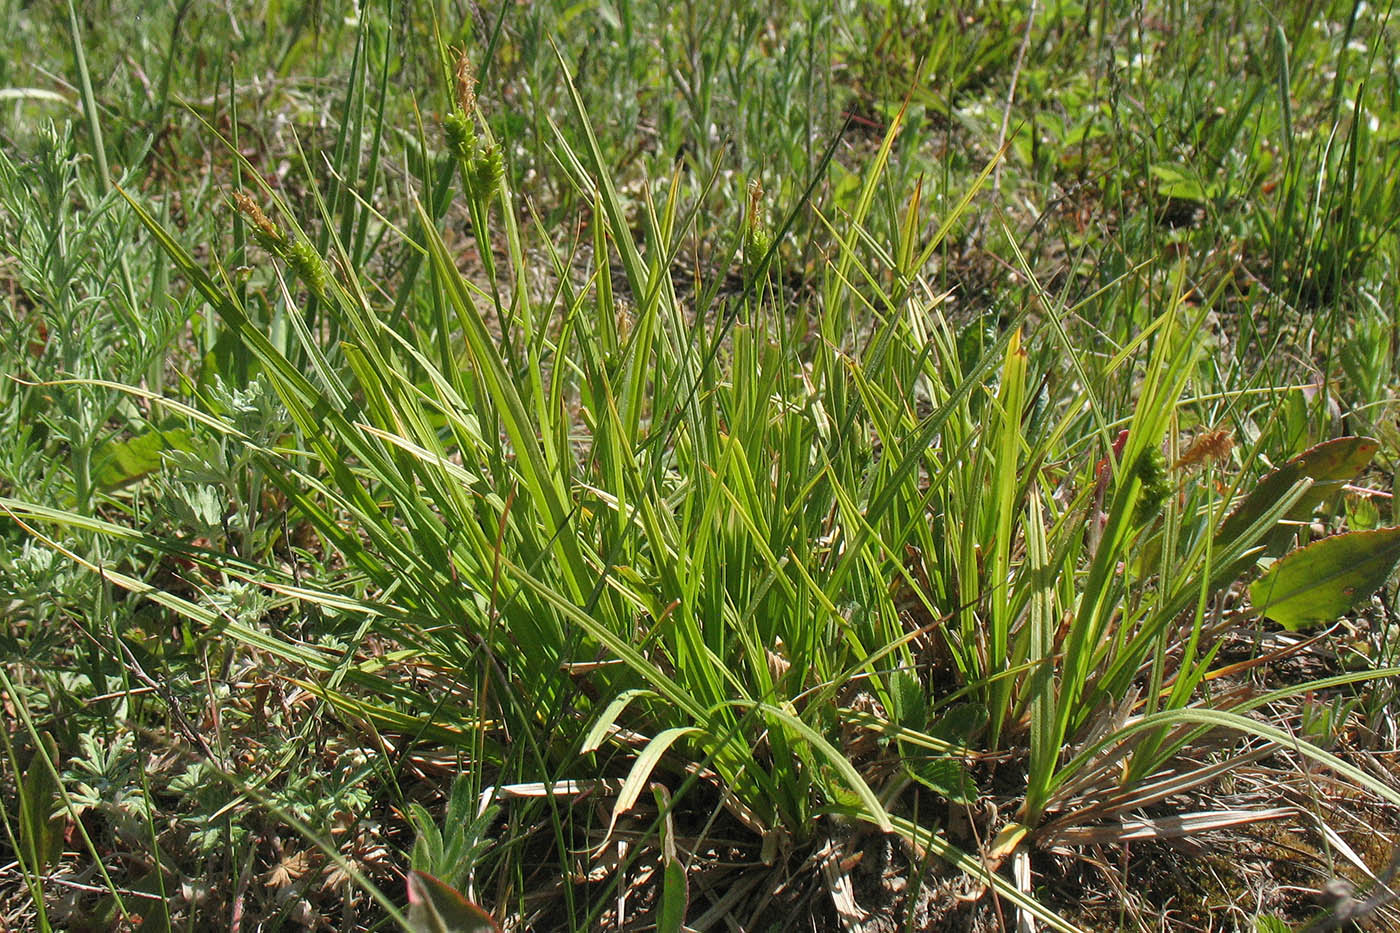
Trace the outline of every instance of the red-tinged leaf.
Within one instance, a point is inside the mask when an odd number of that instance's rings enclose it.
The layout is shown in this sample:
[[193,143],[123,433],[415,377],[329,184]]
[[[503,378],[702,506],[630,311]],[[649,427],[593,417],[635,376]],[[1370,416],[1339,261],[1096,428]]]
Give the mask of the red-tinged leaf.
[[407,884],[409,899],[408,930],[412,933],[501,933],[500,928],[487,912],[467,899],[458,891],[432,876],[420,871],[411,871],[408,876]]
[[1361,532],[1352,532],[1319,540],[1279,560],[1250,587],[1251,598],[1257,610],[1290,630],[1296,630],[1308,624],[1333,621],[1373,594],[1387,579],[1400,561],[1400,527]]
[[[1322,443],[1304,452],[1265,476],[1223,523],[1216,539],[1221,546],[1231,544],[1305,477],[1312,479],[1313,485],[1283,518],[1288,522],[1306,522],[1322,502],[1359,474],[1370,463],[1380,443],[1370,437],[1343,437]],[[1285,550],[1293,535],[1293,528],[1283,524],[1268,540],[1267,552],[1276,555]]]

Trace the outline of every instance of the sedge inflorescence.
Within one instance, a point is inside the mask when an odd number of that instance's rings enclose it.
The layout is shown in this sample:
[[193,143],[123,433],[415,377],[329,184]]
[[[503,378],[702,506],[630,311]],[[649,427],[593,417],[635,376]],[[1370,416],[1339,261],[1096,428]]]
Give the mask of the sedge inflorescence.
[[445,117],[442,124],[449,148],[458,162],[463,181],[471,198],[482,200],[494,194],[504,177],[504,158],[498,145],[481,143],[475,128],[476,92],[476,80],[466,53],[458,54],[454,69],[454,110]]
[[235,190],[231,196],[235,206],[251,223],[254,238],[263,249],[282,260],[316,297],[324,299],[327,295],[330,279],[329,271],[325,262],[312,244],[301,234],[286,235],[269,219],[258,204],[245,191]]

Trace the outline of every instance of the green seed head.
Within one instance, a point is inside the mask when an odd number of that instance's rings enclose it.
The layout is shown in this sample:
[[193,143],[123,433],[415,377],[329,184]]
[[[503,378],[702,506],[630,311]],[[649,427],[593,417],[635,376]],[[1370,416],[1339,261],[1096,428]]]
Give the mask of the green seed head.
[[325,263],[309,242],[303,238],[297,238],[287,250],[287,262],[295,273],[318,298],[326,298],[329,281],[329,274]]
[[748,226],[746,230],[743,247],[743,258],[746,272],[750,275],[757,274],[760,264],[769,251],[772,245],[772,235],[762,223],[753,223]]
[[1144,451],[1138,460],[1135,469],[1142,486],[1141,494],[1135,509],[1134,518],[1137,525],[1145,524],[1160,514],[1171,491],[1166,462],[1162,452],[1154,447]]
[[472,162],[471,173],[472,194],[478,198],[485,199],[495,193],[504,176],[504,164],[502,154],[498,146],[491,146]]
[[475,132],[469,117],[460,112],[454,111],[444,119],[443,126],[449,147],[455,156],[460,159],[470,159],[476,144]]

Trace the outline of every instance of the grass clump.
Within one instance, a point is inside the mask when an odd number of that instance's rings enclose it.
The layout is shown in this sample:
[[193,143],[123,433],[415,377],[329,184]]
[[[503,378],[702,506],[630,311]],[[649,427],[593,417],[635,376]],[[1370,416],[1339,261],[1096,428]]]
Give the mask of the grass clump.
[[[1387,107],[1378,60],[1353,56],[1355,35],[1390,35],[1385,15],[1323,11],[1269,28],[1242,7],[1228,36],[1186,10],[1033,9],[1029,15],[793,10],[603,8],[597,17],[543,5],[450,30],[413,6],[292,17],[295,37],[241,35],[274,89],[251,101],[247,71],[171,109],[86,74],[83,21],[63,21],[84,123],[8,124],[0,166],[11,302],[1,498],[5,597],[6,823],[17,915],[38,928],[238,924],[560,929],[826,925],[855,929],[1102,924],[1113,909],[1070,910],[1068,891],[1131,886],[1134,847],[1221,846],[1328,800],[1377,815],[1400,799],[1379,752],[1394,744],[1388,482],[1394,373],[1380,313],[1395,236],[1362,114]],[[1191,905],[1192,917],[1303,924],[1315,911],[1264,882],[1257,907],[1240,887]],[[1248,79],[1226,116],[1195,109],[1192,95],[1244,62]],[[160,102],[189,66],[177,41],[192,10],[164,19]],[[1320,830],[1317,851],[1379,875],[1384,852]],[[114,173],[103,162],[188,168],[194,139],[210,148],[197,179]],[[1352,567],[1324,575],[1313,538],[1368,551]],[[332,75],[328,123],[306,125],[308,87]],[[1339,61],[1331,98],[1299,62]],[[1109,898],[1124,925],[1151,906],[1125,894]],[[278,99],[296,130],[274,139],[267,108]],[[908,47],[927,64],[903,76],[891,51]],[[191,53],[230,51],[201,33]]]

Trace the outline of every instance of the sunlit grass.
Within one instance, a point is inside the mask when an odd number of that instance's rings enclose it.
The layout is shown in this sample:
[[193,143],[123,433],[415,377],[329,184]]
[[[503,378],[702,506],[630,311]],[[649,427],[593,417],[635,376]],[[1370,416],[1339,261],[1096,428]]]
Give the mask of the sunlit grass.
[[[1225,776],[1242,783],[1264,755],[1295,755],[1299,787],[1316,776],[1300,762],[1399,803],[1393,778],[1362,762],[1392,740],[1393,637],[1299,643],[1253,612],[1242,586],[1308,539],[1393,522],[1393,80],[1362,37],[1386,36],[1384,14],[1347,14],[1268,24],[1241,7],[1214,8],[1239,28],[1087,10],[859,14],[811,6],[766,14],[725,4],[687,15],[631,5],[584,14],[540,6],[454,28],[413,7],[334,19],[284,11],[289,31],[216,38],[154,16],[136,61],[163,63],[149,94],[133,71],[74,75],[79,119],[30,120],[45,98],[19,94],[0,156],[9,304],[1,448],[8,836],[38,929],[124,917],[196,925],[254,910],[271,925],[340,904],[342,929],[369,928],[403,901],[405,871],[427,872],[482,904],[507,929],[618,929],[628,924],[851,922],[851,909],[888,909],[913,929],[917,894],[852,908],[865,839],[886,839],[908,887],[937,884],[948,872],[987,892],[970,910],[1057,928],[1104,919],[1075,911],[1054,889],[1068,853],[1100,861],[1104,846],[1228,831],[1286,816],[1284,795],[1211,802]],[[220,56],[237,48],[251,57],[244,71],[212,88],[184,82],[178,27]],[[1286,655],[1337,659],[1278,689],[1254,682]],[[413,874],[411,918],[454,909],[448,890]],[[52,21],[96,62],[112,47],[76,13]],[[100,869],[84,905],[60,897],[69,867]],[[332,79],[324,123],[296,75]],[[30,19],[8,6],[0,20],[33,35]],[[220,896],[180,889],[181,878],[203,878]],[[276,131],[261,106],[291,100]]]

